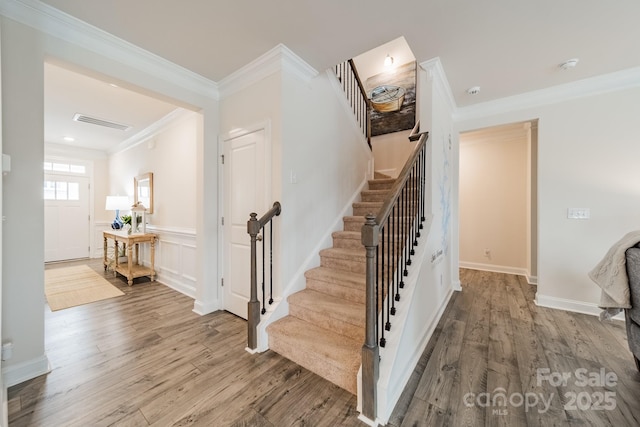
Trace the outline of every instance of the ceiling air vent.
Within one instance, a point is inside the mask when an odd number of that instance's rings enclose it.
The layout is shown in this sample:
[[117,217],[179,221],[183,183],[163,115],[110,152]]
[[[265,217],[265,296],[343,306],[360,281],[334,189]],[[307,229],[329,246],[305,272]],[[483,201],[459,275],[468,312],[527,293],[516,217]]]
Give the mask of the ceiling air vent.
[[78,113],[76,113],[73,118],[74,121],[87,123],[119,130],[125,131],[130,130],[131,126],[109,121],[89,116]]

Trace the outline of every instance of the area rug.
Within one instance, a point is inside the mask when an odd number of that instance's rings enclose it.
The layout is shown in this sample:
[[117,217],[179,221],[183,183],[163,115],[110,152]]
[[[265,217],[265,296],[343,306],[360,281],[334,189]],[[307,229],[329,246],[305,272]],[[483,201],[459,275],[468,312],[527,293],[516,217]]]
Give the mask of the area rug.
[[110,283],[87,265],[80,265],[76,266],[64,267],[45,270],[45,293],[50,309],[54,311],[85,304],[118,296],[124,295],[124,293]]

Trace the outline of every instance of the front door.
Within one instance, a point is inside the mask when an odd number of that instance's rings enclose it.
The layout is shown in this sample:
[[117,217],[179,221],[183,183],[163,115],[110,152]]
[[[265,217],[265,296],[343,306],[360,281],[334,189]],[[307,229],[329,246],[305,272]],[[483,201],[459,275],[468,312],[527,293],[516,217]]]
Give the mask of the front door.
[[[247,222],[252,212],[256,212],[260,216],[268,210],[271,170],[268,140],[265,136],[265,129],[226,140],[224,144],[224,227],[224,286],[223,290],[225,310],[243,318],[247,319],[247,306],[250,296],[250,237],[247,232]],[[261,257],[261,245],[258,245],[258,259]]]
[[89,228],[90,223],[89,212],[89,177],[70,176],[54,174],[46,174],[44,186],[45,224],[45,262],[65,260],[89,257]]

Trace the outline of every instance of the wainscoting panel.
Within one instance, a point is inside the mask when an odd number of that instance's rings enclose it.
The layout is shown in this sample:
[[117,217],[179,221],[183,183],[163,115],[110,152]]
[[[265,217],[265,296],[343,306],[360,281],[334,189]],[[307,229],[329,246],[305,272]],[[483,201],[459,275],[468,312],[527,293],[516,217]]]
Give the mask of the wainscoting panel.
[[[190,297],[195,299],[196,295],[196,235],[195,230],[180,230],[148,226],[148,231],[158,234],[158,242],[156,247],[155,262],[155,267],[158,281]],[[143,258],[146,265],[150,262],[148,250]]]
[[103,231],[111,231],[111,222],[95,222],[94,227],[93,236],[93,240],[91,243],[92,253],[91,258],[103,258]]

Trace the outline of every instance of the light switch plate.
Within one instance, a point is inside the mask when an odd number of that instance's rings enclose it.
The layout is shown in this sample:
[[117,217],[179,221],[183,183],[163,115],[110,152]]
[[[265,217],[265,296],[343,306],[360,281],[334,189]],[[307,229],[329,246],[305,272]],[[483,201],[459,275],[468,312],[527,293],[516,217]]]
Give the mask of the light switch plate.
[[11,158],[10,156],[6,154],[2,154],[2,172],[6,174],[7,173],[11,171]]
[[568,208],[567,218],[570,219],[589,219],[590,217],[590,209],[588,208]]

